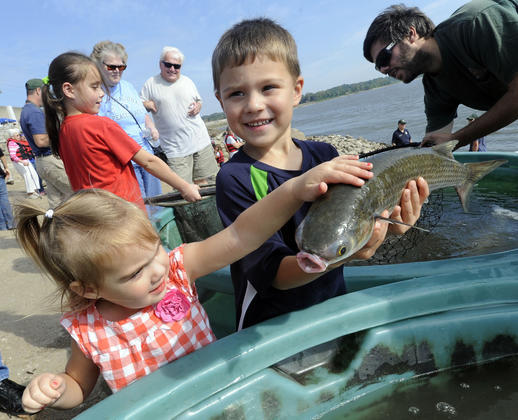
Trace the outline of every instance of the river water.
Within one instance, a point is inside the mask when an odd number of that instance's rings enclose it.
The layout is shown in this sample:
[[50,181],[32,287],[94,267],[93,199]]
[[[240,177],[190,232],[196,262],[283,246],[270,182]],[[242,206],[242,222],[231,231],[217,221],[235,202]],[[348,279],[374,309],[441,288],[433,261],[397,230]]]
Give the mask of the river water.
[[[424,135],[426,124],[423,99],[424,93],[422,83],[419,79],[407,85],[400,83],[387,86],[312,104],[300,106],[294,110],[292,126],[307,135],[320,135],[333,134],[350,135],[354,137],[362,137],[368,140],[390,143],[393,131],[397,128],[397,121],[404,118],[407,122],[407,128],[412,136],[413,141],[420,141]],[[486,136],[486,144],[489,151],[504,151],[513,152],[518,151],[518,121],[496,132]],[[460,105],[458,112],[458,117],[454,123],[454,130],[458,130],[467,124],[466,117],[475,110]],[[475,111],[479,115],[484,112]]]

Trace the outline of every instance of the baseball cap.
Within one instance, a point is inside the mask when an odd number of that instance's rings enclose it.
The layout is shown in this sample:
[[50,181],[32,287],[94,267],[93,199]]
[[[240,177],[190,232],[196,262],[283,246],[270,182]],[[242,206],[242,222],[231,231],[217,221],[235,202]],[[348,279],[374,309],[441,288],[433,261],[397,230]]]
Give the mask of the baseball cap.
[[478,118],[477,114],[473,113],[474,114],[470,114],[467,118],[467,120],[471,121],[477,118]]
[[25,84],[26,89],[31,90],[42,87],[44,84],[43,80],[41,79],[35,78],[27,81]]
[[398,121],[398,124],[404,124],[408,123],[404,120],[402,119]]

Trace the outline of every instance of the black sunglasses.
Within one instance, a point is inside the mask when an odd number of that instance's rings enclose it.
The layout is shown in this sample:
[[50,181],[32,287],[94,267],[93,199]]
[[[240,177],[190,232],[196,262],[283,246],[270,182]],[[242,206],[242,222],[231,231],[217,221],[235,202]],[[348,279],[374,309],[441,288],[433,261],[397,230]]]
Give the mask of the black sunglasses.
[[107,64],[103,62],[103,63],[109,71],[113,71],[117,69],[120,71],[124,71],[127,67],[128,66],[124,64],[122,65],[115,65]]
[[389,44],[379,52],[376,58],[375,64],[375,68],[377,71],[381,71],[381,68],[389,66],[392,54],[392,51],[397,42],[393,41]]
[[174,67],[175,70],[179,70],[181,68],[181,64],[170,63],[165,61],[162,61],[162,63],[166,68],[171,69],[169,68]]

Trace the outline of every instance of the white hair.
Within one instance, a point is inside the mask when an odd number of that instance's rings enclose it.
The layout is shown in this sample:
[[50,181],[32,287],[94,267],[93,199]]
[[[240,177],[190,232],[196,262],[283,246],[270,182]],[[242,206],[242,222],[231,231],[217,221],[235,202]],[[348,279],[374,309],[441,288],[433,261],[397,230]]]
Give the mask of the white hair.
[[169,46],[165,46],[162,50],[160,57],[160,61],[163,61],[165,56],[169,53],[170,53],[174,56],[179,59],[182,64],[184,60],[184,55],[178,48]]
[[12,136],[16,136],[16,135],[20,134],[20,130],[15,128],[12,128],[8,130],[8,135],[12,137]]

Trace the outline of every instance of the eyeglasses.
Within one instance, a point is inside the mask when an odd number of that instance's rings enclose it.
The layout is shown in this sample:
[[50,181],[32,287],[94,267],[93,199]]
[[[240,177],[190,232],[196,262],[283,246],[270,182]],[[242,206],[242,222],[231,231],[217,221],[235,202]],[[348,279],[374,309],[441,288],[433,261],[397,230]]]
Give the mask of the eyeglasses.
[[397,42],[393,41],[389,44],[379,52],[376,58],[375,64],[375,68],[377,71],[381,71],[381,68],[389,66],[392,54],[392,51]]
[[113,71],[117,69],[122,72],[123,71],[127,68],[127,65],[123,64],[124,65],[117,65],[107,64],[103,62],[103,63],[109,71]]
[[171,63],[164,61],[162,61],[162,63],[166,68],[171,69],[169,68],[174,67],[175,70],[179,70],[181,68],[181,64]]

